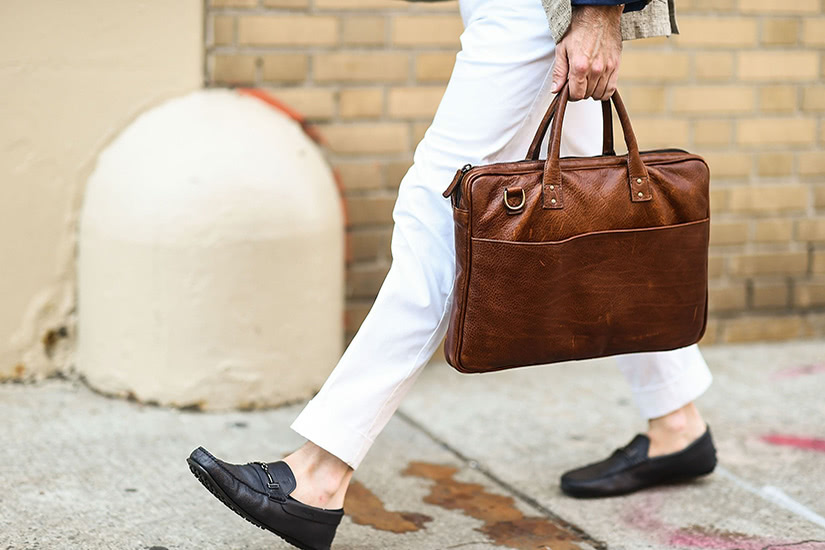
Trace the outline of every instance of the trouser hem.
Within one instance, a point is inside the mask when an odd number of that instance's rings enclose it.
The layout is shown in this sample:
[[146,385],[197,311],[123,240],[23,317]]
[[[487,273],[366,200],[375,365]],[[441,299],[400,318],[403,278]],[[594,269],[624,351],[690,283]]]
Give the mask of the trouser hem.
[[[358,468],[373,443],[371,439],[357,430],[335,419],[333,414],[318,410],[322,405],[315,400],[310,400],[299,415],[290,426],[293,431],[340,459],[354,469]],[[323,419],[321,424],[317,419]]]

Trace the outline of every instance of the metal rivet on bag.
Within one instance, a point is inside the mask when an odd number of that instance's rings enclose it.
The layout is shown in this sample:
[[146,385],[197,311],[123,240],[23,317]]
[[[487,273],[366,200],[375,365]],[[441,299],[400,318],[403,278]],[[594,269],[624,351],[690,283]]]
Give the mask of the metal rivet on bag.
[[641,178],[637,178],[636,182],[637,184],[641,184],[642,183],[642,179]]
[[556,199],[552,198],[554,199],[551,199],[551,203],[555,204],[556,203]]
[[638,192],[638,196],[641,197],[643,196],[643,193],[642,192]]
[[554,185],[550,185],[549,187],[552,191],[554,189]]

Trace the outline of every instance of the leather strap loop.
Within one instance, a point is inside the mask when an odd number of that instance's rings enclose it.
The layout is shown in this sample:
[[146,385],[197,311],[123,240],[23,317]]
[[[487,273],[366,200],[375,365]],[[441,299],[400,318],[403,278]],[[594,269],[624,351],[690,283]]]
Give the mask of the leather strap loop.
[[[566,82],[557,97],[558,101],[553,100],[556,107],[554,113],[549,115],[552,120],[547,156],[544,169],[542,191],[542,207],[546,209],[558,209],[563,208],[564,203],[562,175],[559,162],[562,126],[567,104],[569,97],[569,88]],[[611,98],[615,106],[622,128],[627,147],[628,183],[632,202],[641,202],[651,200],[648,172],[640,156],[636,139],[626,109],[617,90]],[[607,120],[612,120],[612,116],[607,118],[608,110],[603,107],[603,115],[605,119],[603,126],[606,135],[608,127]],[[603,143],[604,148],[608,149],[608,143]],[[609,147],[612,151],[612,138]],[[610,128],[612,135],[612,122]]]

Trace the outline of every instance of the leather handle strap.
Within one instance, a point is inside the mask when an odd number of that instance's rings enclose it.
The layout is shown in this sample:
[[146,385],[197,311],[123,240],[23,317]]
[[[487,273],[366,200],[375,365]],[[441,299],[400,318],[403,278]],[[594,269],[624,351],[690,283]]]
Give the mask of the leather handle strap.
[[[550,129],[550,139],[547,157],[544,168],[542,192],[542,207],[546,209],[558,209],[563,208],[564,201],[563,190],[563,182],[559,159],[562,128],[564,116],[569,97],[569,87],[566,82],[559,94],[558,100]],[[635,135],[628,114],[618,91],[613,93],[611,99],[615,106],[622,128],[627,148],[628,182],[632,202],[642,202],[651,200],[648,171],[641,159]],[[604,109],[602,114],[607,114]]]
[[[559,101],[560,92],[554,98],[547,110],[537,130],[533,140],[527,152],[526,160],[538,160],[540,155],[540,150],[541,144],[549,128]],[[603,155],[615,155],[613,129],[612,112],[610,99],[601,102],[602,107],[603,129],[603,144],[602,151]]]

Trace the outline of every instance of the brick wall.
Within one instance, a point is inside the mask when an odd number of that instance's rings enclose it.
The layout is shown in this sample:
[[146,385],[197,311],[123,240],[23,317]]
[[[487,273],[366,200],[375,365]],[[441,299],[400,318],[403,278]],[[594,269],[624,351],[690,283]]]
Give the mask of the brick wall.
[[[710,263],[710,321],[703,343],[825,337],[825,54],[825,8],[823,0],[677,0],[681,36],[626,42],[620,75],[620,88],[632,114],[636,133],[644,147],[677,146],[705,155],[712,169],[712,217]],[[391,213],[398,185],[411,162],[413,150],[429,124],[450,73],[462,27],[455,2],[411,5],[397,0],[208,0],[206,82],[212,86],[254,85],[262,87],[307,116],[328,140],[328,158],[341,177],[348,205],[351,246],[347,282],[347,337],[351,337],[368,310],[390,264]]]

